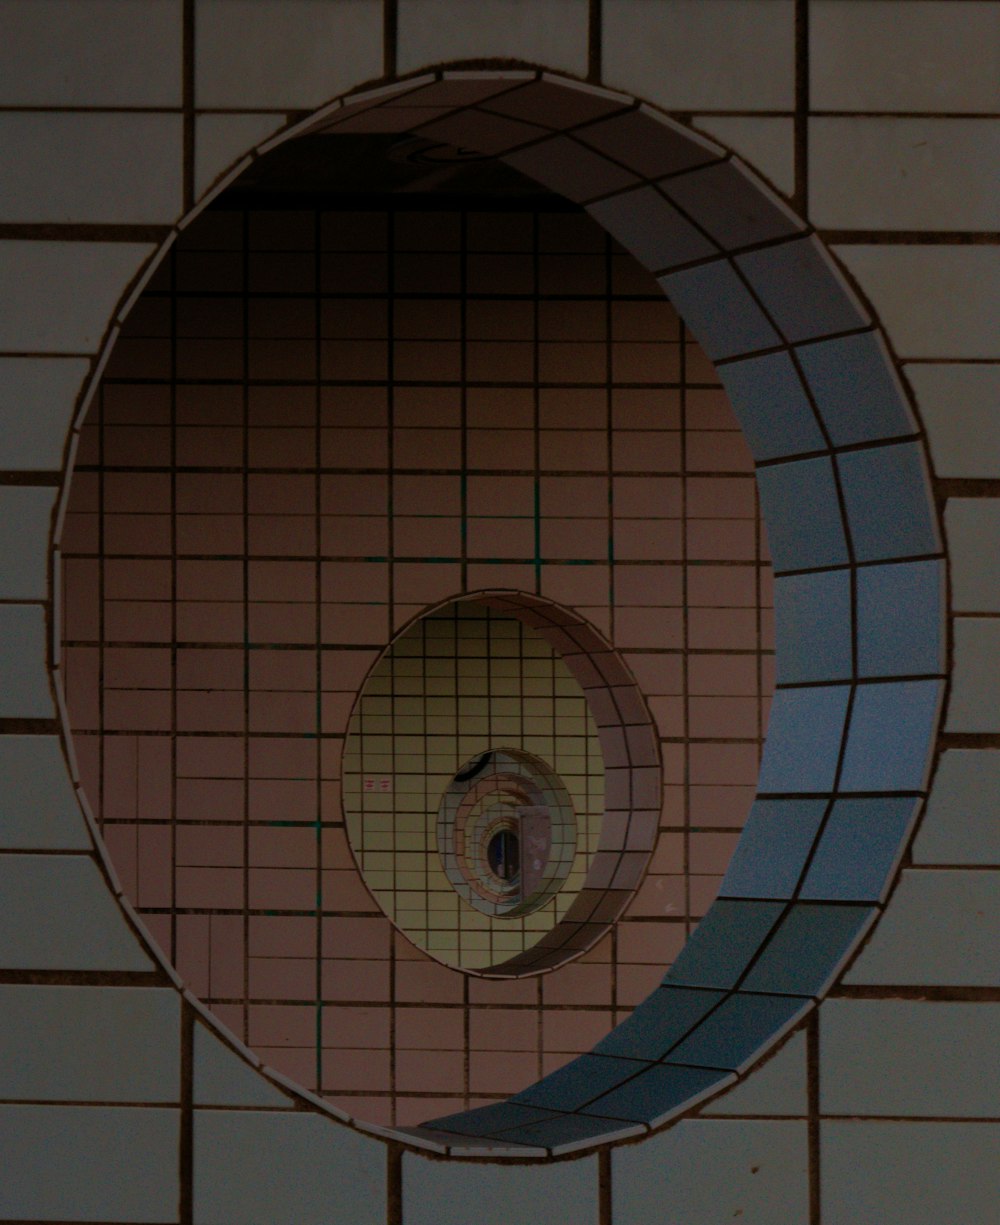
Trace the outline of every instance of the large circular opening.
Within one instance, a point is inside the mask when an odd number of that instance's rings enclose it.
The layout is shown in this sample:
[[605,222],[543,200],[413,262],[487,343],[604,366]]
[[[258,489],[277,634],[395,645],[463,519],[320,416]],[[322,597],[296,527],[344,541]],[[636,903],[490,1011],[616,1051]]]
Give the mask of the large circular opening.
[[[483,161],[493,192],[287,197],[287,190],[241,187],[195,222],[128,319],[85,427],[64,540],[66,693],[85,785],[122,882],[148,925],[197,995],[267,1062],[365,1119],[406,1123],[502,1097],[586,1049],[653,989],[715,896],[752,798],[771,684],[770,578],[749,452],[712,368],[649,276],[583,212],[512,174],[499,195],[497,164]],[[579,847],[556,863],[551,896],[533,913],[493,920],[448,882],[435,837],[445,785],[471,757],[507,747],[540,757],[570,789]],[[368,177],[385,164],[384,142],[345,141]],[[496,967],[513,982],[464,987],[463,977]],[[493,626],[487,639],[455,636],[457,609],[467,630]],[[338,141],[316,136],[332,166],[341,167]],[[352,735],[364,719],[365,759],[351,757]],[[367,832],[351,831],[363,801]],[[278,158],[275,180],[294,183]]]
[[[275,1064],[366,1118],[404,1123],[452,1109],[422,1141],[461,1151],[464,1136],[554,1152],[655,1127],[739,1075],[818,999],[878,912],[919,804],[941,688],[940,551],[914,424],[888,357],[864,310],[801,222],[720,149],[632,102],[528,75],[416,81],[360,99],[311,121],[323,142],[413,131],[432,146],[393,164],[470,173],[469,148],[500,157],[488,198],[446,209],[364,201],[231,198],[188,228],[125,328],[85,431],[65,542],[65,673],[82,774],[123,880],[162,945],[215,1014]],[[363,676],[394,633],[432,606],[484,588],[532,594],[575,609],[620,651],[656,725],[664,776],[660,795],[624,735],[611,791],[617,807],[639,817],[603,856],[604,887],[634,897],[602,946],[603,911],[591,914],[525,996],[523,980],[455,991],[456,973],[416,954],[357,882],[343,829],[326,818],[340,798],[343,727]],[[757,779],[765,682],[767,586],[757,508],[739,500],[753,469],[708,357],[719,366],[755,452],[776,565],[782,668],[756,805],[718,902],[709,907]],[[530,1018],[523,1044],[510,1016],[499,1053],[475,1018],[480,1007]],[[499,181],[512,169],[559,192],[560,204],[519,182],[520,203],[496,208]],[[607,659],[593,673],[605,710],[629,681]],[[705,655],[746,656],[730,693]],[[716,519],[752,522],[754,545],[732,548]],[[695,495],[699,481],[744,508],[715,516]],[[884,616],[894,592],[914,614],[905,626]],[[663,289],[698,333],[703,353],[659,296]],[[860,874],[852,850],[863,827],[870,853]],[[389,192],[419,198],[408,169]],[[546,1071],[509,1104],[488,1104]],[[695,919],[698,931],[657,988]],[[755,735],[732,734],[754,709]],[[449,288],[419,289],[431,269]]]

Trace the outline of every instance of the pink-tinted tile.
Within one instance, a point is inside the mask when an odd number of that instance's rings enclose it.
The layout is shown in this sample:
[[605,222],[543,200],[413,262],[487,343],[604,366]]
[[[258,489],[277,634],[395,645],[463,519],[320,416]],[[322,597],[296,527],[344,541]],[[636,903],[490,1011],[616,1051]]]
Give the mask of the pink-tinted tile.
[[641,922],[630,922],[626,920],[620,924],[618,929],[620,962],[624,964],[649,964],[663,966],[670,964],[679,953],[685,941],[685,929],[682,921],[657,923]]
[[535,418],[535,393],[533,388],[482,388],[472,387],[467,390],[467,421],[470,431],[505,429],[532,430]]
[[758,703],[754,697],[693,697],[689,701],[690,735],[701,738],[745,738],[757,736],[758,723]]
[[467,526],[467,551],[469,557],[484,558],[532,558],[535,551],[535,525],[533,519],[525,518],[469,518]]
[[755,783],[759,772],[758,757],[758,746],[754,743],[712,744],[689,744],[690,778],[692,784],[735,785],[751,785]]
[[243,870],[217,867],[205,868],[178,867],[176,871],[176,904],[182,908],[231,909],[242,909],[245,900]]
[[135,898],[136,904],[142,908],[171,907],[174,902],[172,891],[171,830],[169,825],[139,825],[137,832],[137,880]]
[[463,977],[460,972],[425,959],[417,961],[400,961],[396,967],[396,998],[402,1002],[443,1003],[461,1003],[463,996]]
[[612,1026],[612,1015],[609,1011],[571,1010],[551,1010],[543,1013],[543,1031],[545,1052],[584,1053],[608,1033]]
[[678,477],[615,477],[612,483],[612,492],[615,518],[678,518],[683,508],[683,487]]
[[464,1052],[459,1050],[418,1051],[396,1050],[396,1086],[400,1092],[449,1094],[462,1093],[464,1081]]
[[179,824],[176,828],[176,863],[180,866],[241,867],[244,861],[243,831],[230,825],[193,825]]
[[755,520],[719,519],[688,519],[686,533],[688,556],[692,561],[714,561],[718,560],[753,561],[757,554],[756,529]]
[[407,475],[398,475],[393,482],[393,506],[396,515],[458,515],[461,509],[461,479],[457,476]]
[[283,737],[265,738],[251,737],[247,744],[247,765],[249,777],[265,779],[314,779],[316,772],[316,762],[315,745],[310,738],[291,738]]
[[533,1052],[471,1051],[469,1058],[469,1083],[471,1092],[508,1095],[518,1091],[538,1078],[539,1072],[538,1056]]
[[227,915],[213,914],[210,918],[210,939],[211,943],[210,970],[211,979],[210,992],[214,996],[232,999],[242,999],[245,992],[244,969],[244,919],[241,914]]
[[324,1049],[322,1053],[324,1090],[333,1093],[340,1091],[356,1091],[369,1092],[386,1091],[391,1087],[390,1074],[390,1058],[388,1050]]
[[446,516],[426,517],[399,517],[394,518],[392,533],[394,555],[398,557],[430,557],[459,556],[462,550],[462,524],[460,519]]
[[390,947],[391,927],[386,918],[336,917],[325,917],[322,922],[323,934],[323,957],[330,958],[388,959]]
[[672,474],[680,471],[681,464],[680,433],[666,430],[652,431],[619,431],[612,436],[612,463],[616,473],[639,472]]
[[386,641],[389,631],[388,606],[378,604],[323,604],[321,611],[321,621],[320,630],[323,641],[328,644],[368,644],[380,645]]
[[443,1051],[464,1050],[464,1014],[462,1008],[400,1007],[395,1011],[395,1038],[397,1049],[404,1050]]
[[249,962],[248,997],[253,1000],[309,1002],[316,996],[316,958],[312,956],[303,958],[251,958]]
[[753,461],[743,433],[732,431],[702,431],[688,427],[686,438],[686,455],[688,468],[692,471],[746,473],[753,472]]
[[[532,431],[511,428],[491,429],[470,428],[467,432],[467,461],[469,469],[489,469],[497,471],[532,472],[535,466],[535,438]],[[458,466],[453,451],[449,449],[442,452],[441,463],[445,466]]]
[[539,466],[544,472],[606,472],[609,464],[606,430],[571,430],[542,428],[538,436]]
[[751,696],[757,694],[757,660],[752,656],[716,654],[692,655],[688,661],[689,690],[691,694],[706,695]]
[[303,1005],[283,1005],[255,1004],[249,1010],[250,1043],[256,1047],[276,1048],[289,1046],[296,1047],[308,1047],[315,1044],[315,1007]]
[[645,608],[617,607],[615,614],[615,645],[624,650],[633,650],[637,648],[682,650],[684,646],[684,611],[677,608]]
[[174,963],[185,984],[191,991],[200,996],[208,995],[210,988],[210,917],[206,915],[177,915],[176,920],[176,945]]
[[370,1007],[355,1007],[339,1005],[324,1005],[321,1016],[321,1026],[322,1043],[325,1048],[362,1048],[367,1049],[388,1048],[390,1043],[391,1023],[391,1013],[388,1008]]

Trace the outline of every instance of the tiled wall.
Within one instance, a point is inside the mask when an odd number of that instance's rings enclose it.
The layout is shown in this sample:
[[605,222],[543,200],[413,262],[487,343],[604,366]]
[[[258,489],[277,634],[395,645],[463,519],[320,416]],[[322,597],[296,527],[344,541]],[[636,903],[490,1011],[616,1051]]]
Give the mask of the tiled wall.
[[[2,577],[0,681],[0,811],[4,1040],[0,1215],[9,1220],[326,1222],[332,1205],[358,1225],[467,1225],[470,1204],[490,1204],[507,1225],[533,1225],[541,1199],[560,1222],[639,1225],[665,1213],[682,1225],[739,1216],[749,1225],[980,1222],[995,1214],[998,1131],[995,1078],[998,782],[996,504],[995,194],[987,187],[996,99],[997,4],[991,0],[539,0],[337,0],[73,0],[4,0],[1,85],[6,166],[0,270],[3,300],[19,304],[0,323],[4,427],[0,434]],[[927,811],[885,915],[843,983],[779,1053],[705,1111],[639,1143],[570,1161],[534,1165],[425,1160],[386,1145],[300,1108],[212,1036],[136,942],[91,851],[62,761],[46,664],[51,594],[44,557],[57,481],[80,387],[96,365],[110,317],[127,301],[128,286],[186,208],[256,143],[339,92],[443,62],[487,58],[528,63],[634,93],[736,150],[813,223],[879,316],[922,415],[951,556],[951,694]]]
[[[715,896],[752,798],[772,681],[771,579],[749,450],[715,372],[649,275],[583,213],[557,211],[233,211],[223,205],[194,221],[126,320],[82,433],[62,544],[65,690],[84,786],[125,889],[191,989],[267,1062],[371,1121],[411,1123],[512,1092],[586,1048],[648,993]],[[509,587],[572,605],[616,646],[649,705],[660,736],[664,781],[659,835],[648,871],[623,920],[578,963],[530,982],[475,985],[451,975],[393,931],[355,871],[340,805],[341,751],[361,682],[392,634],[433,603],[470,591]],[[628,883],[638,885],[651,842]],[[456,771],[475,749],[453,753]]]

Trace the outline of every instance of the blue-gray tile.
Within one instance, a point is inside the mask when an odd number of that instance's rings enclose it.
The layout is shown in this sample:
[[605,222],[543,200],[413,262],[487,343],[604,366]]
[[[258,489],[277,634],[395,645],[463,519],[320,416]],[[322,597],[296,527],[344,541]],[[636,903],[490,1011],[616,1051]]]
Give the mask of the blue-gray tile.
[[720,890],[720,898],[745,897],[788,899],[793,895],[829,802],[825,799],[815,800],[798,799],[772,800],[757,799],[754,804],[732,857]]
[[587,210],[603,228],[613,235],[649,271],[658,271],[717,254],[719,249],[706,238],[652,187],[647,186],[589,205]]
[[105,970],[150,971],[154,966],[131,929],[93,859],[85,855],[40,854],[0,854],[0,963],[10,969],[43,970]]
[[[430,1160],[412,1153],[404,1153],[402,1165],[402,1225],[468,1225],[472,1222],[496,1222],[505,1225],[538,1225],[541,1216],[556,1225],[598,1225],[598,1159],[590,1155],[574,1161],[521,1164],[491,1164],[483,1162]],[[356,1225],[355,1218],[346,1213],[341,1216],[332,1214],[328,1203],[324,1221],[329,1225]],[[298,1216],[279,1219],[300,1225]],[[368,1215],[357,1218],[357,1225],[368,1222]]]
[[913,434],[916,427],[890,356],[881,337],[875,331],[801,346],[795,352],[805,374],[811,392],[834,445],[842,446]]
[[784,909],[782,902],[774,902],[719,898],[701,920],[663,980],[666,985],[689,985],[727,989],[735,984],[779,919]]
[[660,188],[702,226],[726,249],[733,249],[801,232],[802,224],[783,204],[761,185],[754,183],[735,160],[729,160],[665,180]]
[[945,607],[944,562],[930,561],[859,567],[857,574],[858,675],[865,677],[940,673],[944,671],[944,623]]
[[27,604],[0,604],[0,718],[54,718],[56,713],[47,670],[47,642],[45,612],[41,605]]
[[720,1089],[733,1078],[730,1073],[710,1069],[661,1064],[649,1068],[638,1076],[585,1107],[582,1113],[631,1122],[640,1122],[655,1127],[683,1106],[692,1105],[701,1098]]
[[1000,751],[987,749],[952,749],[943,753],[939,759],[924,815],[913,845],[913,862],[926,864],[1000,866],[1000,822],[995,818],[1000,806]]
[[789,912],[743,983],[742,990],[779,993],[791,996],[820,995],[834,978],[848,954],[876,914],[874,907],[859,905],[825,905],[821,903],[797,903]]
[[850,690],[848,686],[836,685],[776,690],[772,704],[758,785],[761,793],[821,793],[830,791],[836,777]]
[[932,499],[920,447],[913,442],[839,454],[837,459],[856,559],[861,562],[893,559],[938,552],[940,545],[932,508]]
[[821,1122],[823,1225],[856,1225],[860,1222],[899,1225],[982,1225],[995,1220],[1000,1197],[1000,1126],[978,1122],[863,1121],[834,1119]]
[[883,898],[894,870],[904,852],[906,839],[918,812],[920,801],[912,796],[839,799],[833,807],[800,893],[803,900],[879,901]]
[[167,1222],[178,1221],[180,1109],[157,1107],[0,1105],[0,1135],[3,1139],[4,1172],[0,1187],[0,1215],[4,1220],[99,1222]]
[[850,679],[852,674],[852,621],[850,572],[845,569],[781,577],[776,580],[774,598],[777,683],[784,684]]
[[730,263],[724,259],[692,269],[658,278],[661,287],[712,360],[738,356],[780,344],[780,338]]
[[0,985],[0,1100],[177,1103],[180,1097],[180,995],[176,990],[133,987],[40,985]]
[[498,1102],[477,1108],[431,1119],[422,1125],[430,1129],[470,1136],[491,1136],[503,1131],[555,1117],[552,1112],[510,1102]]
[[785,338],[794,343],[846,331],[867,325],[869,319],[816,239],[811,238],[798,239],[737,257],[736,261]]
[[0,737],[0,845],[6,849],[84,850],[90,847],[91,841],[58,739],[54,736],[18,735]]
[[740,991],[714,1012],[682,1043],[671,1054],[666,1062],[726,1069],[741,1072],[759,1057],[763,1046],[789,1030],[813,1004],[811,999],[782,995],[755,995]]
[[943,681],[926,680],[863,684],[858,686],[852,711],[840,783],[842,791],[914,791],[923,789],[929,767],[929,755],[943,691]]
[[[804,1121],[727,1120],[698,1118],[686,1120],[639,1143],[612,1150],[613,1225],[801,1225],[809,1219],[809,1158],[807,1126]],[[880,1219],[867,1217],[865,1225]]]
[[920,868],[904,870],[869,941],[845,977],[847,984],[868,984],[996,987],[998,959],[996,932],[1000,927],[1000,871]]
[[849,560],[840,505],[832,464],[828,457],[782,463],[758,469],[757,480],[775,572],[843,565]]
[[544,1121],[511,1129],[502,1135],[502,1142],[551,1149],[555,1155],[592,1144],[613,1142],[645,1132],[645,1125],[624,1122],[616,1119],[602,1119],[591,1115],[575,1114],[553,1115]]
[[779,352],[724,364],[718,371],[754,456],[758,462],[827,449],[827,445],[799,376],[787,352]]
[[336,1206],[336,1216],[352,1225],[384,1225],[386,1211],[385,1144],[313,1111],[198,1110],[194,1112],[193,1217],[194,1225],[232,1225],[236,1222],[293,1222],[297,1225],[330,1225],[332,1204]]
[[577,1058],[511,1098],[511,1102],[559,1111],[573,1111],[640,1071],[646,1064],[642,1061],[586,1054]]
[[690,1031],[700,1019],[726,996],[723,990],[689,990],[682,987],[662,986],[653,991],[632,1013],[593,1048],[595,1053],[652,1061],[660,1059]]

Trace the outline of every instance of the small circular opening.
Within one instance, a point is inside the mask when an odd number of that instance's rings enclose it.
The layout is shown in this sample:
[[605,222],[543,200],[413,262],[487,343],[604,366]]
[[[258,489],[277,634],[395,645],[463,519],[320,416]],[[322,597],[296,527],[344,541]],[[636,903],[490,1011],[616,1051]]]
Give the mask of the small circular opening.
[[490,869],[502,882],[515,884],[519,878],[520,870],[520,840],[518,834],[512,829],[504,828],[493,834],[487,845],[486,858]]

